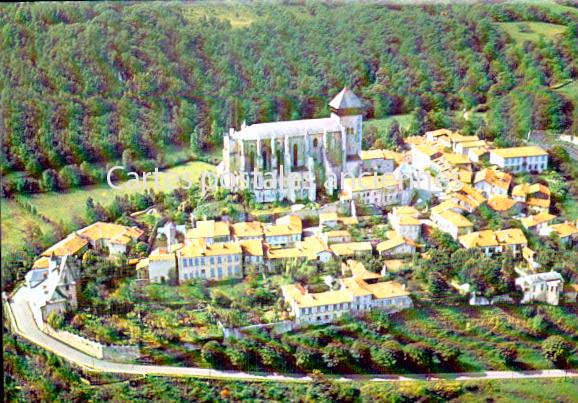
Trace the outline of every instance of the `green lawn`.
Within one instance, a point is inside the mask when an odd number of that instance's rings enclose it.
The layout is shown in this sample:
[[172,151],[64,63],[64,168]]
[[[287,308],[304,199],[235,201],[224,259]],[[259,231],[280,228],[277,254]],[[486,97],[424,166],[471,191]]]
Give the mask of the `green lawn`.
[[[90,197],[106,206],[113,200],[115,196],[142,191],[138,189],[131,189],[128,183],[120,184],[121,190],[113,189],[106,184],[77,189],[66,192],[54,192],[37,194],[24,199],[37,208],[38,212],[57,223],[61,221],[66,225],[72,225],[76,216],[85,217],[86,200]],[[20,207],[16,202],[2,200],[2,254],[22,245],[22,234],[20,230],[23,222],[32,221],[43,225],[42,230],[50,230],[50,226],[37,219],[28,212]],[[168,169],[162,173],[190,177],[192,181],[198,183],[201,173],[205,170],[214,171],[215,167],[205,162],[191,162]],[[171,184],[160,181],[158,190],[166,191],[171,189]],[[147,181],[147,188],[153,188],[155,180],[149,177]]]
[[553,40],[558,35],[562,33],[566,30],[567,26],[540,22],[507,22],[497,24],[508,33],[516,43],[517,45],[521,46],[524,41],[537,42],[539,41],[541,37],[548,40]]
[[375,127],[379,130],[385,130],[391,126],[393,120],[397,120],[401,128],[407,130],[411,122],[411,114],[402,114],[400,115],[395,115],[389,116],[385,118],[379,119],[372,119],[364,122],[364,127]]
[[22,244],[23,230],[27,224],[37,224],[43,232],[51,230],[51,226],[38,218],[12,200],[3,199],[0,201],[1,221],[1,252],[3,256],[12,250],[21,246]]

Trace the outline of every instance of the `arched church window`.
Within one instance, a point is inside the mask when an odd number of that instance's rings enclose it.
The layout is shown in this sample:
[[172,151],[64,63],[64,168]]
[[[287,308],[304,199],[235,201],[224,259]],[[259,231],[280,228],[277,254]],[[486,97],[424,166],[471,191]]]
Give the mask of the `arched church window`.
[[253,150],[251,150],[249,154],[249,171],[253,171],[255,167],[255,154]]
[[297,144],[294,144],[293,147],[293,166],[296,167],[298,166],[298,148]]
[[269,168],[269,163],[268,152],[267,148],[264,147],[262,151],[262,157],[263,169],[266,170]]

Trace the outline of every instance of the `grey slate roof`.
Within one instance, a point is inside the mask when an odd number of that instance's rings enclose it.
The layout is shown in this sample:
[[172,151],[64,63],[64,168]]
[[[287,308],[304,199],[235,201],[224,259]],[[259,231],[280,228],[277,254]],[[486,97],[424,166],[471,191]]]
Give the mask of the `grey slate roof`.
[[289,135],[287,136],[310,134],[319,134],[325,131],[330,132],[336,132],[340,131],[339,119],[325,118],[313,119],[259,123],[248,126],[236,133],[236,137],[246,140],[261,138],[268,138]]
[[335,109],[360,109],[364,107],[360,99],[348,88],[344,87],[340,93],[338,94],[330,101],[329,106]]

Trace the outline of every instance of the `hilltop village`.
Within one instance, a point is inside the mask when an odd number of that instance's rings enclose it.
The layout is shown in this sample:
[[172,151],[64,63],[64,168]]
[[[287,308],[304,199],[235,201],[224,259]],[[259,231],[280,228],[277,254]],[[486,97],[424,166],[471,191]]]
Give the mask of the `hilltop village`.
[[[143,257],[127,260],[140,284],[163,284],[169,287],[200,281],[209,286],[225,280],[242,279],[249,275],[283,273],[295,265],[308,264],[323,275],[325,267],[338,268],[326,274],[321,287],[298,282],[283,284],[276,289],[284,302],[282,318],[297,326],[331,322],[346,314],[354,315],[373,310],[396,312],[416,305],[416,292],[437,287],[440,281],[448,287],[446,294],[463,295],[469,305],[542,303],[556,305],[564,301],[575,301],[578,288],[556,271],[543,271],[535,250],[529,249],[527,237],[556,238],[562,248],[571,248],[578,244],[578,222],[563,221],[550,212],[551,192],[546,184],[531,179],[548,168],[548,151],[533,145],[498,149],[491,142],[447,129],[440,129],[405,139],[402,150],[361,149],[362,123],[360,101],[347,87],[330,102],[331,118],[259,124],[245,127],[239,132],[233,130],[225,137],[224,160],[219,169],[228,170],[234,166],[248,172],[277,166],[282,162],[296,171],[322,166],[325,173],[374,172],[381,180],[375,181],[373,176],[351,177],[343,182],[335,201],[311,208],[297,202],[318,200],[319,190],[302,194],[252,192],[257,202],[286,201],[284,212],[269,222],[257,220],[235,221],[228,217],[207,220],[192,215],[186,225],[164,220],[150,235],[145,228],[98,222],[71,234],[45,251],[26,276],[30,305],[38,322],[46,322],[53,313],[63,314],[77,309],[82,261],[87,250],[116,259],[125,255],[138,242],[147,242],[149,252]],[[465,275],[429,278],[429,286],[414,283],[409,286],[403,277],[392,279],[391,274],[433,258],[427,246],[440,240],[454,245],[456,250],[472,251],[490,259],[500,259],[492,281],[503,281],[504,287],[490,284],[473,269]],[[477,218],[480,214],[507,217],[509,225],[497,228]],[[526,175],[530,182],[515,181],[518,175]]]

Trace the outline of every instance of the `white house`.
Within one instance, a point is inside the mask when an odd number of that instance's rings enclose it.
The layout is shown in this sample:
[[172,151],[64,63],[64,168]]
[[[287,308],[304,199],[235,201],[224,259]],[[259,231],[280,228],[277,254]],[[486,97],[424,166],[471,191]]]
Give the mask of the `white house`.
[[521,221],[522,224],[527,230],[532,231],[538,234],[544,233],[545,230],[548,226],[557,216],[551,214],[542,212],[538,214],[522,218]]
[[173,282],[177,281],[177,264],[174,251],[171,251],[166,248],[157,248],[151,252],[148,258],[141,260],[137,266],[137,270],[142,271],[138,278],[144,278],[148,277],[149,281],[153,283],[160,283]]
[[413,206],[403,206],[401,207],[394,207],[391,213],[388,214],[388,220],[390,221],[392,228],[396,230],[401,236],[416,241],[421,234],[421,223],[418,218],[420,213]]
[[457,240],[459,236],[473,232],[473,225],[467,218],[460,214],[449,209],[447,210],[432,212],[431,219],[440,231],[448,233],[456,240]]
[[515,281],[516,286],[524,293],[522,303],[528,303],[534,301],[544,302],[553,305],[558,305],[561,291],[563,290],[564,281],[561,275],[557,272],[551,271],[551,272],[528,275],[519,277]]
[[[289,307],[295,322],[302,324],[316,324],[330,322],[349,312],[361,312],[373,309],[379,309],[391,312],[396,311],[413,306],[412,301],[404,285],[392,281],[380,282],[381,275],[368,271],[358,262],[347,261],[351,265],[352,277],[340,279],[340,289],[317,293],[311,293],[304,287],[299,284],[281,285],[282,294]],[[362,268],[353,266],[362,266]]]
[[382,207],[390,205],[401,204],[404,199],[404,193],[403,182],[394,178],[391,174],[379,175],[348,178],[344,178],[343,188],[339,198],[342,200],[353,200],[359,203],[367,205],[372,205]]
[[522,147],[518,147],[495,149],[490,151],[490,157],[489,162],[498,166],[503,169],[506,169],[516,173],[521,172],[542,172],[547,168],[548,162],[548,155],[546,151],[540,147],[536,146],[526,146]]
[[360,151],[360,158],[362,161],[362,168],[364,172],[376,172],[379,174],[389,173],[394,171],[396,161],[400,161],[402,158],[401,154],[388,150],[379,149],[377,150]]
[[478,249],[488,256],[496,255],[500,255],[509,250],[515,258],[522,254],[522,249],[527,246],[527,240],[522,231],[516,228],[496,231],[488,230],[473,232],[458,237],[458,239],[461,245],[467,249]]
[[264,226],[264,235],[266,243],[272,246],[285,246],[292,245],[296,242],[302,239],[302,219],[297,215],[287,215],[276,220],[275,224],[271,224]]
[[512,182],[512,177],[510,174],[491,169],[484,169],[476,173],[474,181],[474,187],[482,192],[486,198],[497,195],[507,196],[509,188]]
[[27,273],[25,277],[28,290],[30,297],[30,306],[34,314],[46,321],[51,312],[64,313],[72,309],[76,309],[78,305],[78,299],[77,295],[78,291],[79,267],[74,257],[67,255],[60,257],[54,256],[47,258],[42,258],[35,264],[36,268],[34,268]]
[[201,240],[196,243],[189,244],[177,251],[178,271],[178,277],[179,281],[184,281],[194,279],[223,280],[230,278],[238,278],[242,277],[242,248],[238,242],[217,242],[208,244]]

